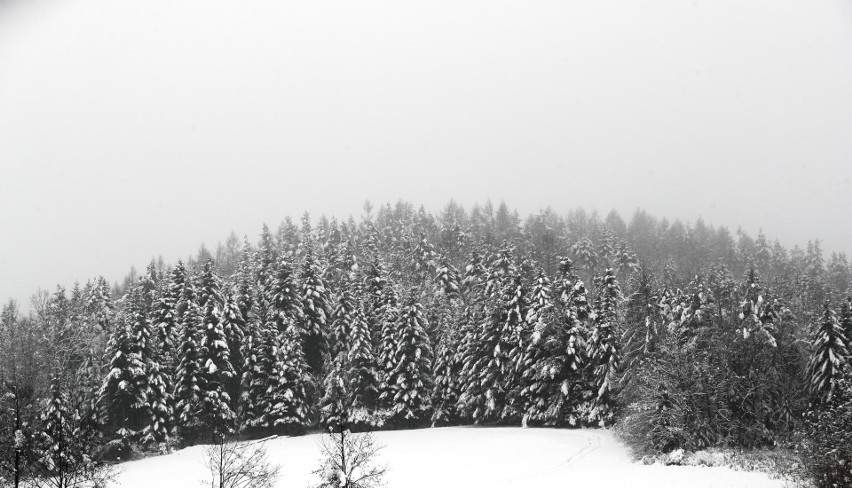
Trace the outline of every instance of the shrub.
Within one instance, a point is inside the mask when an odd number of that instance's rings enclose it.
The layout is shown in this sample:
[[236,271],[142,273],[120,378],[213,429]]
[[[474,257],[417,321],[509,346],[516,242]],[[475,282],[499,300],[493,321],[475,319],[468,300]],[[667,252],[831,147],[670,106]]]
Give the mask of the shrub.
[[830,403],[819,409],[809,413],[807,417],[805,438],[802,444],[801,454],[803,463],[814,484],[819,488],[852,486],[852,383],[847,379],[843,384],[843,394]]

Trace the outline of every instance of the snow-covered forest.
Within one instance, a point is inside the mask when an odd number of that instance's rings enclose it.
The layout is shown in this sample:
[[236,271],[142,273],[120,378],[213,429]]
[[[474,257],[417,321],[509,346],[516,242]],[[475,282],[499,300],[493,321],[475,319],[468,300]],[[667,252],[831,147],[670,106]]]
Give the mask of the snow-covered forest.
[[436,214],[401,201],[375,208],[366,203],[359,218],[286,218],[278,227],[260,229],[259,238],[232,236],[211,253],[204,248],[190,259],[167,264],[160,260],[114,285],[100,277],[72,288],[36,293],[28,315],[11,302],[4,306],[0,323],[0,480],[82,476],[97,462],[126,458],[134,451],[162,451],[233,435],[249,438],[310,432],[343,421],[357,431],[471,424],[613,427],[639,455],[720,446],[742,448],[783,447],[800,449],[806,474],[817,480],[847,480],[852,438],[852,290],[852,269],[844,253],[823,254],[819,240],[790,249],[765,237],[698,222],[671,222],[638,211],[626,220],[613,211],[605,217],[579,209],[564,214],[548,209],[527,217],[489,203],[466,209],[452,202]]

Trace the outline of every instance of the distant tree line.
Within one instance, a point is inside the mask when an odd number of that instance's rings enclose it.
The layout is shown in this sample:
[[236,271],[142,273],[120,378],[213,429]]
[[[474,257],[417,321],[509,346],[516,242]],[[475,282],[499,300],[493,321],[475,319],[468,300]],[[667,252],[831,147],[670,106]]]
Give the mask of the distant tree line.
[[[101,277],[74,289],[35,294],[31,313],[22,317],[13,301],[3,308],[0,328],[0,480],[61,479],[57,487],[76,486],[67,479],[92,478],[102,460],[129,456],[133,449],[166,450],[175,445],[217,442],[229,435],[256,437],[345,424],[356,430],[466,424],[617,426],[634,447],[651,452],[723,446],[768,447],[805,431],[812,448],[848,459],[848,451],[834,448],[837,419],[850,418],[852,312],[851,269],[844,253],[824,258],[819,240],[789,250],[765,237],[708,225],[656,219],[640,209],[627,224],[614,210],[604,218],[580,209],[561,215],[549,209],[523,219],[505,205],[476,205],[470,211],[452,202],[436,215],[402,201],[376,209],[366,203],[360,219],[285,219],[275,232],[264,226],[257,242],[232,236],[213,254],[202,248],[197,257],[167,267],[162,260],[112,286]],[[814,477],[834,475],[831,466],[814,469]]]

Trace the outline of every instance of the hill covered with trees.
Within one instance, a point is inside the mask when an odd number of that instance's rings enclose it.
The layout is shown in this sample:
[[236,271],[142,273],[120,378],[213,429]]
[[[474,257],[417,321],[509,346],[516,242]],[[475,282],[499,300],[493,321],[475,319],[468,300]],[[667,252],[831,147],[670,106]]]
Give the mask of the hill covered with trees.
[[231,238],[212,255],[205,250],[186,262],[150,264],[145,273],[111,287],[102,277],[68,290],[36,294],[31,314],[22,316],[13,302],[4,307],[0,324],[0,477],[62,476],[134,449],[160,450],[234,434],[256,437],[277,433],[299,433],[340,422],[362,429],[471,424],[574,426],[616,426],[636,449],[652,453],[720,446],[757,447],[796,442],[821,456],[808,464],[814,478],[851,476],[837,461],[848,461],[852,420],[850,355],[852,332],[852,270],[844,253],[824,257],[819,240],[790,250],[764,236],[697,223],[670,222],[637,210],[628,223],[614,211],[603,218],[580,209],[562,215],[548,209],[523,218],[505,205],[478,205],[468,210],[452,202],[436,215],[401,201],[375,209],[367,204],[361,219],[287,218],[274,231],[264,225],[258,240]]

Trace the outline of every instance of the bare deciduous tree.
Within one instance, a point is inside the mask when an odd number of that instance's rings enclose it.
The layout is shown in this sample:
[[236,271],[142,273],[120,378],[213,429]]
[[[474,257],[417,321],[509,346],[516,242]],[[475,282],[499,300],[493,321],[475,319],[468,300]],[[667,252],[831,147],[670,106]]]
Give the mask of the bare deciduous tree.
[[[205,453],[205,463],[210,473],[209,486],[213,488],[271,488],[280,473],[280,466],[270,463],[264,446],[265,440],[246,443],[230,441],[221,436],[218,442],[207,447]],[[202,485],[208,485],[208,481],[203,481]]]
[[319,443],[322,455],[321,466],[314,473],[320,476],[322,481],[316,488],[375,488],[384,486],[383,477],[388,466],[380,466],[376,464],[377,453],[384,447],[376,443],[370,432],[354,434],[347,429],[342,428],[335,431],[330,431]]

